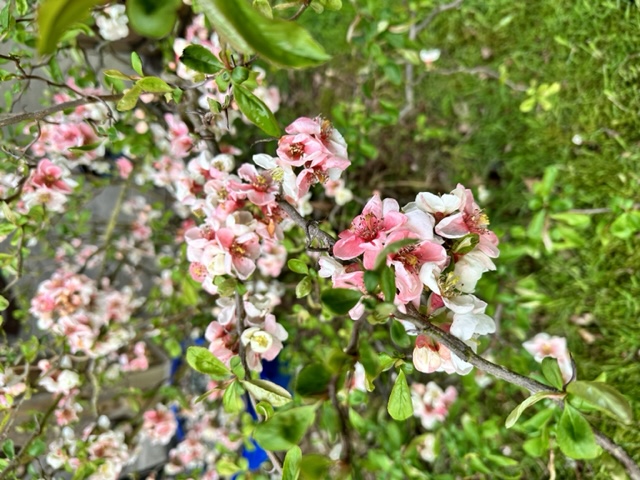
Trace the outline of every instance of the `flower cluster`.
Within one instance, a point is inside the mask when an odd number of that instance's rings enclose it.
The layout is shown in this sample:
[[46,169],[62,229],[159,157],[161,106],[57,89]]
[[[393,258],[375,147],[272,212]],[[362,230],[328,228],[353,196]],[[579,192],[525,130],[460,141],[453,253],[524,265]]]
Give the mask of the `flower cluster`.
[[[424,192],[418,194],[415,200],[401,209],[395,199],[382,199],[376,193],[346,231],[341,232],[333,250],[333,256],[341,262],[327,256],[320,259],[320,276],[332,279],[333,287],[358,289],[367,294],[364,282],[365,270],[374,268],[380,255],[386,255],[386,265],[393,269],[397,290],[393,300],[400,312],[417,311],[422,305],[430,318],[438,318],[442,329],[449,332],[475,349],[478,336],[495,332],[495,323],[485,312],[487,304],[473,295],[477,282],[484,272],[495,269],[492,259],[498,256],[498,238],[488,228],[489,220],[476,203],[470,190],[458,185],[451,193],[439,196]],[[450,373],[468,374],[473,367],[451,353],[446,347],[424,335],[418,335],[412,360],[418,370],[427,373],[442,371]],[[351,318],[358,319],[364,312],[364,306],[361,302],[350,311]],[[419,333],[410,325],[408,333]],[[404,246],[400,248],[387,248],[395,244]]]
[[457,390],[451,385],[444,390],[434,382],[429,382],[428,384],[412,383],[411,388],[411,396],[414,409],[414,416],[420,419],[422,426],[428,430],[432,430],[438,422],[443,422],[448,414],[450,406],[456,401],[458,394]]
[[71,178],[69,170],[63,166],[56,165],[46,158],[42,158],[39,162],[36,169],[30,175],[23,188],[23,194],[21,198],[25,212],[37,205],[43,205],[47,211],[58,212],[63,211],[64,206],[77,183]]
[[32,299],[30,312],[35,316],[39,328],[64,338],[72,353],[82,352],[93,358],[102,357],[123,347],[135,335],[129,321],[132,313],[141,300],[134,300],[133,290],[126,288],[121,291],[111,288],[106,284],[99,288],[95,281],[85,275],[72,272],[65,269],[60,269],[39,285],[37,293]]
[[[238,318],[238,305],[234,297],[221,297],[216,302],[218,306],[215,310],[215,320],[210,323],[204,337],[210,342],[209,349],[216,357],[228,365],[232,357],[237,354],[241,343],[245,349],[245,354],[248,366],[255,371],[262,371],[261,360],[273,360],[283,348],[283,343],[288,337],[286,330],[278,323],[271,311],[281,301],[277,296],[247,292],[242,298],[241,307],[244,313],[243,320]],[[239,338],[237,322],[243,322]]]

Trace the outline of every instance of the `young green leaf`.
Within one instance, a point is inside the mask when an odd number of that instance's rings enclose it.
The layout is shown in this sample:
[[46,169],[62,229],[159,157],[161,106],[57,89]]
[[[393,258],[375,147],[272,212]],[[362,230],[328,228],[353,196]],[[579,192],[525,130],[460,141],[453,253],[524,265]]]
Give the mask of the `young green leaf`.
[[412,345],[412,341],[406,332],[404,325],[400,321],[392,320],[390,328],[390,333],[392,341],[398,346],[402,348],[408,348]]
[[165,81],[157,77],[144,77],[136,82],[136,86],[139,86],[143,91],[153,93],[167,93],[173,91],[173,87],[169,86]]
[[413,407],[410,390],[404,373],[401,369],[393,387],[388,401],[387,410],[392,418],[400,421],[405,420],[413,415]]
[[287,263],[288,268],[293,272],[302,274],[307,275],[309,271],[307,266],[302,260],[296,259],[290,259]]
[[302,298],[306,296],[310,293],[312,288],[312,284],[311,277],[305,276],[296,286],[295,290],[296,298]]
[[298,480],[300,473],[300,465],[302,457],[302,453],[300,447],[295,446],[287,452],[284,460],[282,476],[282,480]]
[[0,296],[0,312],[6,310],[8,307],[10,303],[8,299],[1,295]]
[[575,381],[568,384],[566,390],[573,395],[584,400],[594,407],[615,418],[628,425],[632,423],[633,419],[633,412],[631,406],[625,397],[613,387],[605,383],[593,381]]
[[594,434],[587,420],[572,406],[565,402],[564,409],[556,430],[556,439],[561,450],[566,456],[576,459],[592,459],[597,457],[601,453],[601,449],[596,443]]
[[290,393],[285,389],[274,383],[266,380],[252,379],[241,382],[245,389],[258,401],[266,401],[275,407],[283,406],[290,402],[292,398]]
[[224,410],[228,413],[235,414],[242,412],[245,408],[245,404],[242,397],[243,389],[237,381],[234,381],[227,387],[223,395],[222,401]]
[[313,422],[314,422],[316,406],[303,406],[276,413],[269,419],[264,422],[257,425],[254,431],[254,438],[259,445],[266,450],[275,451],[288,450],[298,445]]
[[336,314],[341,315],[347,314],[358,302],[362,296],[361,292],[357,290],[353,290],[342,288],[332,288],[334,289],[325,290],[321,296],[322,302],[331,310]]
[[301,68],[318,65],[331,58],[324,50],[310,35],[306,30],[294,22],[278,19],[271,19],[264,16],[250,6],[246,0],[229,1],[225,0],[197,0],[197,4],[202,10],[218,34],[237,50],[244,53],[256,52],[262,57],[277,65],[285,67]]
[[142,88],[135,84],[132,88],[128,89],[123,96],[118,102],[116,106],[118,111],[127,111],[133,109],[137,103],[139,96],[143,93]]
[[190,45],[185,48],[180,58],[180,61],[190,68],[196,71],[207,74],[214,74],[225,68],[220,60],[208,49],[201,45]]
[[512,411],[507,418],[505,424],[506,428],[510,428],[516,423],[518,419],[525,410],[536,403],[545,398],[556,397],[560,394],[554,392],[548,391],[542,391],[544,392],[539,392],[527,398]]
[[550,385],[560,390],[563,390],[564,382],[560,368],[557,359],[552,357],[545,357],[542,361],[541,368],[543,375]]
[[38,9],[37,20],[39,32],[38,39],[38,50],[40,54],[48,54],[53,52],[56,48],[58,42],[66,31],[73,25],[86,19],[89,15],[92,7],[106,2],[103,0],[44,0]]
[[190,346],[187,350],[186,358],[189,365],[195,370],[201,373],[209,375],[214,378],[219,379],[223,379],[227,377],[231,374],[229,368],[211,353],[207,348],[194,346]]
[[103,73],[106,77],[113,78],[121,80],[134,80],[135,78],[131,76],[125,74],[117,70],[113,69],[108,69],[103,72]]
[[239,108],[244,115],[253,123],[269,135],[276,137],[280,135],[280,128],[274,115],[264,102],[243,86],[239,84],[234,84],[233,89],[234,97]]
[[138,54],[134,51],[135,52],[131,52],[131,62],[133,70],[141,76],[141,77],[144,76],[142,68],[142,62]]

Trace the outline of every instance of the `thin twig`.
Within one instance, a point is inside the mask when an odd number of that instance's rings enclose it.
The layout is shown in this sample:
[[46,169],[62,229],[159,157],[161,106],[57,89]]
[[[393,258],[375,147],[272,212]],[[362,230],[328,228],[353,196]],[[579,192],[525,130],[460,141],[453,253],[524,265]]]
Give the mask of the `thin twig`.
[[298,19],[306,10],[310,5],[312,0],[303,0],[302,4],[296,13],[287,20],[291,21],[294,21]]
[[417,35],[429,25],[434,20],[436,16],[445,11],[453,9],[459,7],[463,2],[463,0],[455,0],[450,3],[441,5],[440,5],[433,9],[429,15],[421,22],[415,27],[415,34]]
[[46,412],[39,424],[38,429],[31,435],[27,441],[21,448],[19,452],[11,461],[7,466],[0,474],[0,480],[4,480],[14,470],[21,464],[23,458],[28,452],[29,448],[37,438],[39,438],[46,430],[46,425],[51,417],[63,396],[63,394],[59,394],[55,397],[54,401]]
[[71,109],[88,104],[103,102],[101,103],[121,100],[123,94],[111,94],[105,95],[90,96],[59,104],[53,105],[47,108],[33,112],[27,112],[0,117],[0,128],[26,121],[38,121],[42,120],[48,116],[64,110]]
[[491,78],[499,80],[508,87],[516,91],[525,92],[529,87],[525,85],[517,83],[507,79],[502,79],[500,73],[493,70],[487,67],[481,66],[468,68],[466,67],[461,67],[450,69],[434,69],[429,71],[429,73],[444,75],[452,75],[460,73],[479,76],[483,75]]
[[347,465],[351,465],[352,461],[352,449],[349,425],[348,417],[347,414],[340,403],[337,396],[339,375],[333,375],[328,385],[328,392],[333,406],[337,412],[340,426],[340,431],[342,450],[341,455]]

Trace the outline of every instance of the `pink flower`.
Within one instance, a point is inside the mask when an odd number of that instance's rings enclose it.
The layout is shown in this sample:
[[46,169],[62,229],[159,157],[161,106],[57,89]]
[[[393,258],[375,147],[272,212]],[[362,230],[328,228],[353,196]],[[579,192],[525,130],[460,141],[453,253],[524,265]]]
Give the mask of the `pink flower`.
[[238,347],[237,341],[236,328],[234,323],[229,323],[223,326],[218,321],[213,321],[208,326],[205,333],[205,338],[210,342],[209,349],[218,359],[228,365],[231,358],[236,354]]
[[54,164],[49,160],[45,158],[39,162],[36,170],[29,179],[29,185],[38,188],[45,188],[59,193],[68,194],[72,192],[72,187],[76,186],[76,182],[71,182],[63,177],[68,177],[68,173],[60,167]]
[[130,174],[133,170],[133,165],[127,158],[121,157],[115,161],[120,177],[124,179],[128,178]]
[[422,424],[425,429],[430,430],[439,422],[443,422],[448,414],[449,407],[454,403],[457,398],[457,391],[453,386],[449,386],[444,392],[435,382],[430,382],[426,385],[415,383],[411,384],[411,393],[414,410],[414,415],[420,419]]
[[474,233],[479,235],[479,241],[478,248],[489,257],[494,258],[500,254],[497,248],[499,242],[496,235],[488,229],[489,219],[475,202],[473,195],[470,189],[465,189],[460,183],[452,193],[460,196],[462,205],[462,211],[456,214],[442,218],[435,228],[436,233],[446,238],[459,238],[469,234]]
[[[440,372],[453,373],[457,373],[461,375],[466,375],[473,369],[472,365],[462,360],[450,351],[447,347],[424,335],[419,335],[416,340],[416,344],[412,356],[414,365],[417,370],[426,373]],[[475,351],[477,347],[477,343],[470,341],[464,342]],[[448,326],[441,326],[444,330],[448,330]]]
[[524,348],[533,356],[536,362],[540,363],[546,357],[551,357],[557,359],[562,374],[565,381],[569,381],[572,377],[573,373],[573,369],[570,354],[567,345],[566,337],[551,336],[546,333],[540,333],[531,339],[523,343]]
[[278,186],[274,182],[270,173],[265,171],[260,174],[252,164],[243,164],[238,171],[238,176],[249,183],[230,182],[231,188],[246,196],[248,200],[256,205],[263,206],[275,202],[276,196],[278,192]]
[[397,201],[390,199],[381,200],[379,195],[375,194],[364,207],[362,214],[357,216],[353,221],[350,228],[339,234],[339,239],[334,246],[333,252],[336,257],[343,260],[353,259],[364,253],[364,262],[365,268],[372,268],[379,252],[383,249],[387,234],[400,227],[406,222],[406,216],[399,212],[399,207]]
[[159,403],[155,410],[150,410],[143,413],[143,423],[142,430],[145,436],[151,440],[153,444],[162,445],[168,444],[176,432],[178,424],[174,415],[168,408]]

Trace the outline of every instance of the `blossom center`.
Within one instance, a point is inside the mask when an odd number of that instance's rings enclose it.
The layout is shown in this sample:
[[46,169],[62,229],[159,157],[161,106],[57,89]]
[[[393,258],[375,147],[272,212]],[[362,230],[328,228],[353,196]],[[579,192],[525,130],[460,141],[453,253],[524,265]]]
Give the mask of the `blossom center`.
[[486,233],[488,231],[488,227],[490,223],[488,217],[482,210],[476,209],[473,213],[464,215],[464,221],[471,233],[482,234]]
[[372,213],[367,213],[369,214],[359,216],[352,225],[352,228],[359,237],[366,242],[368,242],[376,238],[378,233],[382,227],[378,218]]
[[304,144],[300,142],[296,142],[298,143],[292,143],[289,147],[289,152],[292,157],[296,159],[299,159],[304,153]]

